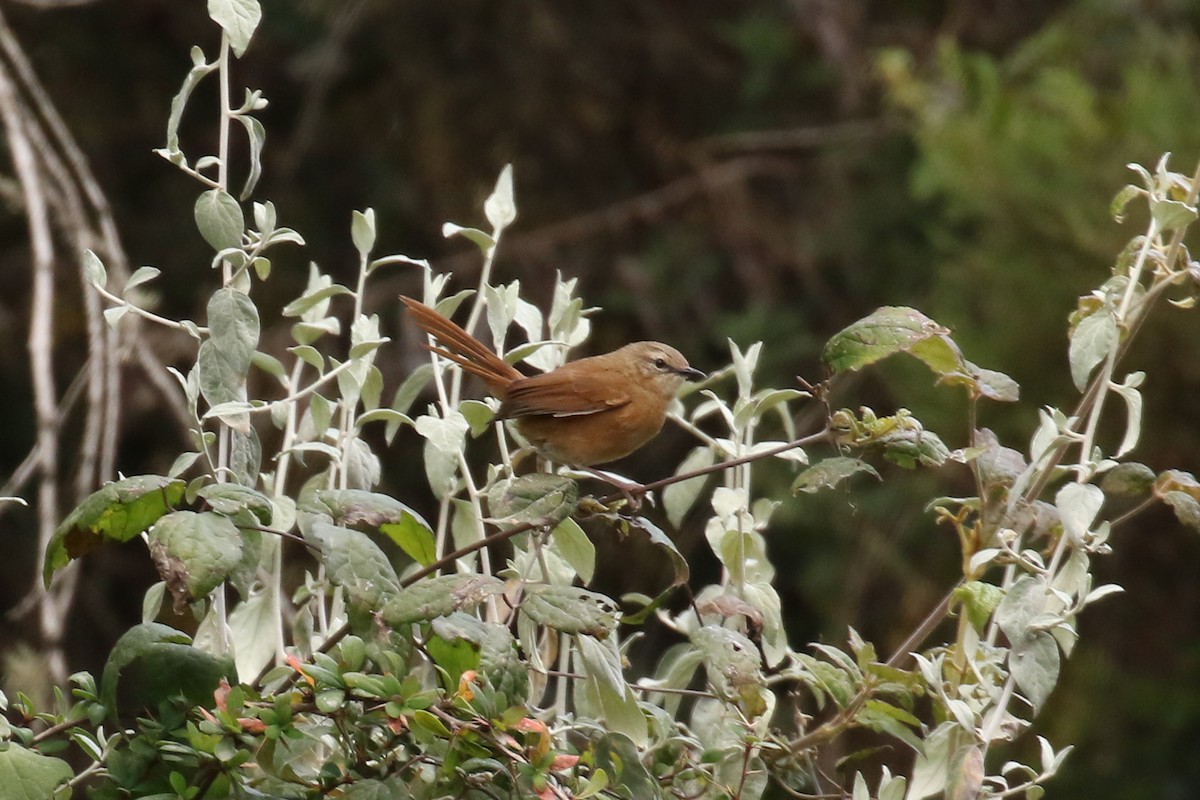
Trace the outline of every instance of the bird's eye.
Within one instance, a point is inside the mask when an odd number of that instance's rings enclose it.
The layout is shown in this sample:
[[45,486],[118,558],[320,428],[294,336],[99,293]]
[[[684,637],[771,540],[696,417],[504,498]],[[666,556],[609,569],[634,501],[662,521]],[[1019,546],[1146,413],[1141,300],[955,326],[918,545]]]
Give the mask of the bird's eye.
[[654,366],[659,369],[665,369],[667,365],[663,358],[659,357],[654,360]]

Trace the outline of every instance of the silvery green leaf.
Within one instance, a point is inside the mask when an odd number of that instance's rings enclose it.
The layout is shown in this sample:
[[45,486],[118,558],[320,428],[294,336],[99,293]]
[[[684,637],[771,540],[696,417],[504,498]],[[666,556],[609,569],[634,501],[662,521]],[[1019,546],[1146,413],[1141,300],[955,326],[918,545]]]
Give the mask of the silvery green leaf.
[[1069,359],[1072,378],[1077,389],[1081,391],[1085,389],[1092,370],[1106,358],[1119,341],[1119,329],[1116,318],[1109,309],[1103,308],[1083,318],[1075,327],[1070,336]]
[[[693,506],[703,487],[707,476],[698,476],[669,485],[663,491],[663,502],[667,517],[671,524],[678,528],[688,510]],[[679,475],[710,466],[716,462],[716,454],[710,446],[698,446],[692,450],[679,465],[674,474]]]
[[851,796],[851,800],[871,800],[871,795],[865,779],[861,772],[856,771]]
[[368,266],[368,275],[379,267],[391,264],[402,263],[421,267],[427,270],[431,268],[427,259],[416,259],[400,254],[395,254],[373,259]]
[[88,249],[84,251],[82,258],[82,266],[84,277],[88,282],[101,288],[106,286],[107,278],[106,271],[99,257],[92,250]]
[[239,114],[234,117],[240,121],[246,130],[249,143],[249,166],[246,180],[239,198],[244,201],[249,198],[253,192],[261,176],[262,168],[261,155],[265,143],[266,133],[265,127],[255,118],[246,114]]
[[280,621],[275,592],[263,589],[253,592],[230,612],[228,623],[238,675],[257,676],[275,657]]
[[1024,636],[1013,642],[1009,656],[1009,667],[1015,681],[1035,710],[1040,709],[1057,683],[1060,666],[1060,656],[1058,646],[1051,634],[1041,631],[1035,631]]
[[752,388],[752,381],[762,347],[762,342],[755,342],[743,353],[731,338],[728,342],[738,385],[738,396],[744,398],[749,398]]
[[273,203],[269,201],[261,202],[254,202],[252,207],[254,220],[260,234],[265,237],[270,235],[275,229],[277,224],[277,214]]
[[1150,204],[1151,216],[1161,231],[1170,231],[1186,227],[1197,219],[1197,211],[1196,207],[1182,202],[1168,199],[1152,199]]
[[502,170],[492,193],[485,202],[484,207],[485,215],[493,229],[493,236],[496,237],[516,219],[517,213],[514,196],[512,164],[507,164]]
[[376,237],[375,213],[373,208],[368,208],[365,212],[353,211],[351,229],[353,243],[361,258],[366,260],[374,246]]
[[135,271],[126,282],[124,289],[125,292],[140,285],[152,280],[160,274],[161,270],[151,266],[142,266]]
[[212,189],[201,194],[197,200],[194,209],[195,222],[205,241],[216,251],[239,247],[245,226],[243,212],[238,201],[222,189]]
[[922,750],[916,757],[912,772],[906,800],[920,800],[942,792],[948,783],[952,757],[957,750],[959,742],[962,737],[962,730],[954,721],[947,721],[940,725],[926,737]]
[[172,98],[166,134],[166,147],[156,152],[173,163],[182,164],[186,162],[179,148],[178,131],[184,109],[194,88],[202,78],[217,67],[217,63],[207,64],[201,48],[193,47],[190,52],[192,67],[188,73],[179,92]]
[[484,286],[488,324],[491,331],[494,345],[498,351],[502,350],[506,338],[507,330],[515,318],[519,296],[519,282],[515,281],[507,286]]
[[225,579],[242,556],[242,538],[233,522],[222,515],[210,512],[174,511],[159,519],[150,530],[148,538],[150,553],[161,576],[174,597],[177,611],[193,601],[206,595]]
[[473,243],[486,254],[495,246],[495,241],[491,235],[479,229],[461,226],[454,223],[443,223],[442,232],[444,238],[450,238],[457,235],[462,236]]
[[995,621],[1011,643],[1017,641],[1027,634],[1030,620],[1045,611],[1047,604],[1047,587],[1043,578],[1026,575],[1019,578],[1010,586],[995,612]]
[[221,26],[235,55],[240,58],[244,54],[261,19],[261,9],[258,0],[208,0],[208,13],[211,19]]
[[551,546],[575,571],[584,584],[590,583],[594,576],[596,561],[596,550],[594,545],[580,526],[574,519],[567,517],[555,527],[551,535]]
[[520,609],[541,625],[569,634],[603,639],[609,636],[617,624],[617,612],[614,602],[606,596],[579,587],[542,584],[528,584]]
[[301,317],[320,306],[317,318],[324,317],[328,307],[328,299],[335,296],[352,294],[350,290],[343,285],[331,283],[328,276],[321,276],[322,280],[318,280],[316,287],[311,279],[310,284],[304,295],[287,304],[281,312],[284,317]]
[[1114,457],[1119,458],[1133,450],[1139,441],[1142,425],[1143,399],[1138,387],[1144,382],[1145,373],[1136,371],[1128,376],[1123,384],[1113,385],[1112,389],[1124,399],[1127,409],[1127,417],[1125,433]]
[[293,339],[299,344],[309,345],[326,335],[338,335],[341,331],[341,324],[339,319],[335,317],[327,317],[315,322],[301,322],[293,325],[291,331]]
[[103,314],[106,322],[110,328],[116,329],[119,322],[130,310],[130,306],[125,304],[104,309]]
[[1090,529],[1103,503],[1104,495],[1100,488],[1095,485],[1072,482],[1063,486],[1056,495],[1055,505],[1058,510],[1066,533],[1073,542],[1079,542]]

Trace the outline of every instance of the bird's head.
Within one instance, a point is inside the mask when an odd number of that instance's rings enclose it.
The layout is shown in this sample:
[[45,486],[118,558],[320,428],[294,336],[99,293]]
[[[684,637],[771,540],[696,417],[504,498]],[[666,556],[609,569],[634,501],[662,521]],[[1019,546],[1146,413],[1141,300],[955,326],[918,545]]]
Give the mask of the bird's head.
[[622,348],[627,354],[633,372],[642,379],[644,385],[651,387],[666,397],[673,397],[684,381],[697,381],[706,378],[705,373],[690,366],[686,358],[677,350],[671,346],[656,342],[637,342]]

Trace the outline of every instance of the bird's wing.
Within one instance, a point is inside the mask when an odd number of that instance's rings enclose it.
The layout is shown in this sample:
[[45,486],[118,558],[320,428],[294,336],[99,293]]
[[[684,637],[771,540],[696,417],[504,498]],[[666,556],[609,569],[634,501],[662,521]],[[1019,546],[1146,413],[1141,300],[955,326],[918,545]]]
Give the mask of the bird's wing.
[[541,415],[560,417],[589,415],[621,407],[629,403],[631,399],[627,393],[613,386],[612,376],[608,372],[572,369],[575,361],[554,371],[520,379],[510,386],[508,396],[501,409],[501,416],[514,417]]

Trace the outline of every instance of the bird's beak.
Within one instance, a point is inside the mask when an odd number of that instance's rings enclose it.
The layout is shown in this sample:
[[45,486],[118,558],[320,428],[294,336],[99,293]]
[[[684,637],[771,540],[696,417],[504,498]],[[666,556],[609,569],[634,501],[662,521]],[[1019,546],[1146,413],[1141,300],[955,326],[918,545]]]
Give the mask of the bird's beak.
[[694,382],[703,380],[708,376],[704,372],[689,366],[687,368],[679,370],[678,373],[687,380]]

